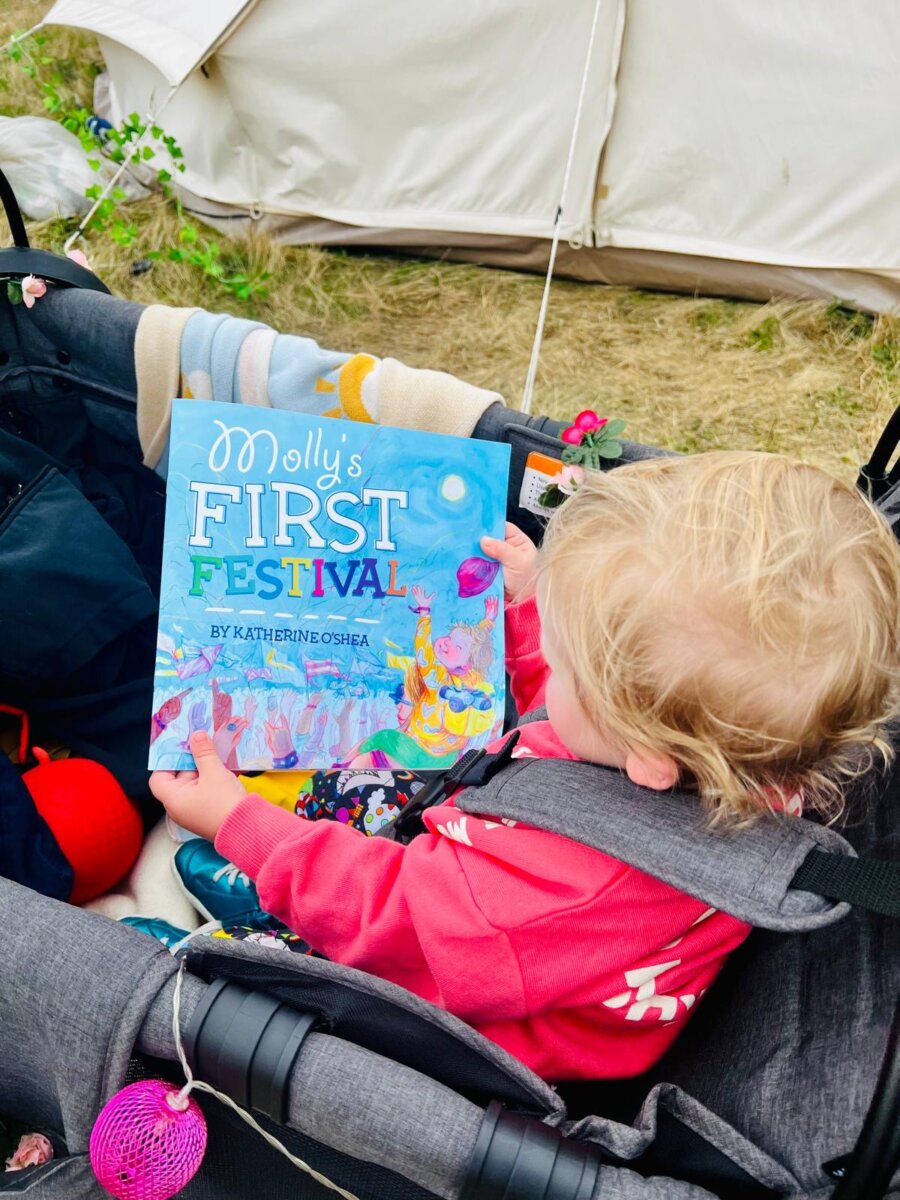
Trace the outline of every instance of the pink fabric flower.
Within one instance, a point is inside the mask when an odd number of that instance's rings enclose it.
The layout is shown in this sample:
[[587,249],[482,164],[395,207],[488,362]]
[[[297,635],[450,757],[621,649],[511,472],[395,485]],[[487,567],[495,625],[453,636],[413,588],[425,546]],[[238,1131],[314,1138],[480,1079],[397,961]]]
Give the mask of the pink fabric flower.
[[49,1140],[44,1136],[38,1133],[22,1134],[15,1152],[6,1162],[6,1171],[15,1171],[34,1166],[39,1166],[52,1160],[54,1156],[53,1148]]
[[66,256],[72,261],[88,270],[92,270],[90,263],[85,254],[81,250],[75,249],[71,249],[66,252]]
[[563,466],[562,470],[555,479],[556,484],[560,491],[569,496],[573,495],[585,477],[584,469],[576,464],[568,464]]
[[23,302],[28,309],[33,307],[35,300],[45,295],[47,290],[47,284],[41,279],[32,275],[26,275],[21,282]]
[[562,431],[560,436],[562,441],[572,445],[580,445],[584,434],[584,430],[571,426]]
[[604,417],[599,417],[597,413],[592,410],[584,410],[576,416],[573,427],[585,432],[593,432],[602,428],[608,423],[608,418]]

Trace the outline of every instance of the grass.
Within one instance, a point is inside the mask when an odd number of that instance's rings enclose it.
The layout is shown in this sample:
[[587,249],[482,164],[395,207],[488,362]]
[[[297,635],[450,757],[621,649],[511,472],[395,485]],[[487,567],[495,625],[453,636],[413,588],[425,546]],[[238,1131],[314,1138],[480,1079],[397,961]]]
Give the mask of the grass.
[[[791,452],[852,478],[890,412],[900,401],[900,317],[868,317],[832,303],[748,303],[658,294],[561,281],[554,284],[533,410],[566,419],[586,405],[628,421],[627,436],[684,451],[729,447]],[[158,195],[130,207],[140,238],[128,250],[95,233],[82,245],[113,292],[138,302],[201,306],[266,321],[280,330],[312,336],[327,346],[393,356],[413,365],[446,370],[497,392],[516,405],[525,379],[543,282],[536,277],[449,263],[281,246],[262,239],[240,244],[222,243],[223,253],[271,273],[269,299],[240,303],[186,264],[157,261],[146,275],[132,276],[131,263],[177,239],[178,219]],[[94,40],[71,31],[52,29],[43,51],[57,62],[67,89],[90,107],[91,84],[101,62]],[[42,94],[13,64],[0,62],[0,113],[41,113]],[[33,23],[49,8],[49,0],[7,0],[0,15],[0,40]],[[73,223],[54,221],[29,226],[34,244],[59,247]]]

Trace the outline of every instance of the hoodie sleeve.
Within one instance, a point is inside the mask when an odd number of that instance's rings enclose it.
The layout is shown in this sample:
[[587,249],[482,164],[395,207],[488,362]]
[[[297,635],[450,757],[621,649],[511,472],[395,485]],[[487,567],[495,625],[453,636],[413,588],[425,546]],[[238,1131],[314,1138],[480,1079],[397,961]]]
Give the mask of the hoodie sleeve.
[[508,1017],[525,1013],[520,971],[507,934],[494,928],[477,905],[452,843],[443,837],[422,835],[405,847],[384,838],[375,838],[333,821],[307,821],[250,794],[234,809],[217,833],[216,848],[256,881],[262,906],[327,957],[404,986],[436,1004],[471,1019],[496,1010]]
[[510,678],[511,691],[519,713],[523,714],[541,706],[544,702],[545,689],[549,671],[541,650],[541,628],[536,599],[532,597],[521,603],[507,606],[505,613],[506,631],[506,668]]

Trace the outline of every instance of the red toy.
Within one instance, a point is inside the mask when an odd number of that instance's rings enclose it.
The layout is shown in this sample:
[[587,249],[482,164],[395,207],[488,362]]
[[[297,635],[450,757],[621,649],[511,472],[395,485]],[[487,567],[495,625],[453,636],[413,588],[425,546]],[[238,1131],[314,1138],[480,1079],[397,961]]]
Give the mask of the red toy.
[[[23,779],[40,814],[46,822],[73,870],[74,880],[70,903],[82,904],[110,890],[132,867],[141,848],[143,833],[141,817],[112,774],[98,763],[85,759],[51,759],[44,750],[34,747],[32,751],[38,765],[23,774]],[[28,722],[26,713],[0,704],[0,710],[21,717],[20,760],[27,758]]]

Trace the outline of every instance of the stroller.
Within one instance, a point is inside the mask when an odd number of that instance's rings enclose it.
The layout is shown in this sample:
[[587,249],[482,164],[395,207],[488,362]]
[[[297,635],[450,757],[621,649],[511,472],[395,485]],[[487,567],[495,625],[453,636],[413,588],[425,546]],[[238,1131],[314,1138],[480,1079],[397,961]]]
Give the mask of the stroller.
[[[692,814],[677,800],[642,828],[639,812],[609,817],[608,851],[760,926],[731,960],[680,1040],[652,1070],[635,1080],[550,1086],[464,1024],[400,988],[331,962],[268,951],[247,942],[193,942],[179,1002],[187,1053],[197,1076],[229,1095],[325,1179],[359,1200],[852,1200],[900,1199],[900,905],[900,772],[895,769],[851,805],[861,816],[841,837],[811,825],[794,839],[684,838]],[[0,878],[0,1109],[52,1134],[59,1150],[53,1162],[0,1179],[0,1197],[102,1198],[86,1156],[91,1127],[103,1102],[128,1082],[156,1076],[181,1081],[171,1020],[177,963],[157,942],[133,930]],[[112,297],[89,271],[29,246],[10,195],[5,197],[16,246],[0,252],[0,278],[16,280],[31,272],[57,284],[30,313],[0,300],[0,468],[25,472],[40,458],[59,482],[75,477],[151,592],[158,586],[163,496],[159,479],[143,465],[136,433],[134,339],[141,307]],[[136,651],[154,623],[141,609],[131,613],[127,629],[92,629],[52,642],[64,592],[40,602],[47,660],[21,645],[5,621],[1,701],[18,704],[63,742],[109,765],[132,796],[146,796],[145,743],[152,670]],[[291,1165],[217,1100],[202,1096],[210,1141],[202,1168],[181,1194],[188,1200],[261,1197],[329,1200],[333,1187]],[[0,526],[0,613],[14,614],[29,574],[54,545],[89,557],[92,547],[59,507],[61,496],[22,479],[12,488]],[[509,441],[512,450],[509,516],[525,527],[535,520],[518,506],[525,461],[533,450],[558,451],[558,424],[493,405],[472,436]],[[900,479],[887,468],[894,431],[889,429],[861,478],[891,519],[900,521]],[[625,461],[660,452],[626,443]],[[64,615],[71,635],[81,616],[69,608]]]

